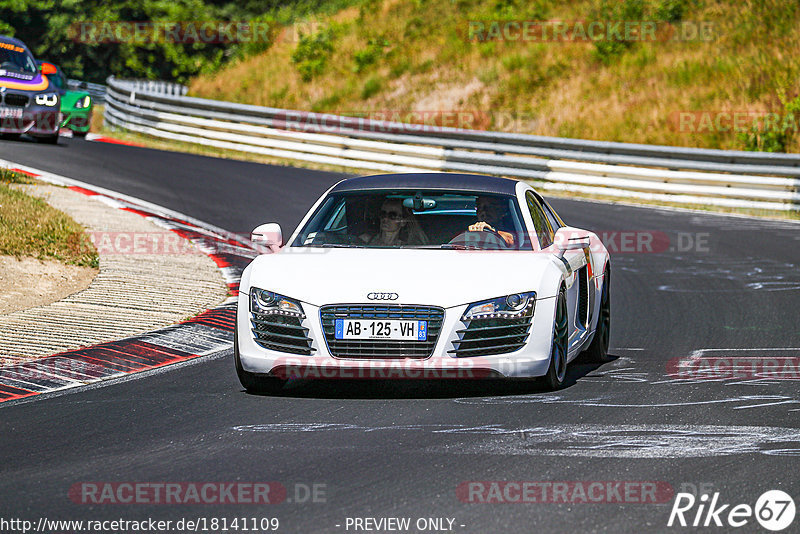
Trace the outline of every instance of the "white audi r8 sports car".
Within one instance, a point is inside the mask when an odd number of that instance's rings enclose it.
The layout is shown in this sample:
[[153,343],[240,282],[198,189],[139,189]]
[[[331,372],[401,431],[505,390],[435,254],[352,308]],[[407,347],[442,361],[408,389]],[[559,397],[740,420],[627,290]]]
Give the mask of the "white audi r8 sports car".
[[563,386],[568,363],[582,354],[587,360],[606,361],[610,328],[610,256],[598,237],[591,232],[567,226],[548,203],[527,183],[489,176],[437,173],[368,176],[343,180],[323,194],[284,244],[280,227],[275,222],[257,227],[250,238],[276,252],[258,256],[243,272],[239,291],[234,350],[237,375],[247,391],[276,391],[291,377],[390,378],[540,378],[553,390]]

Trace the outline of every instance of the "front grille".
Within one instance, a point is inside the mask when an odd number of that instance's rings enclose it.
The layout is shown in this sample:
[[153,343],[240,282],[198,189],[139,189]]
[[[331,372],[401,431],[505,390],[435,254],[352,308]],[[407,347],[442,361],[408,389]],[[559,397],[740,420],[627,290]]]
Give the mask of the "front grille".
[[494,355],[512,352],[521,348],[528,337],[533,315],[533,308],[527,314],[517,318],[510,319],[502,318],[488,318],[474,319],[465,323],[466,328],[457,331],[459,339],[453,341],[453,348],[447,352],[460,357]]
[[251,311],[251,324],[254,341],[262,347],[271,350],[296,354],[309,355],[316,349],[312,347],[312,341],[308,335],[309,329],[303,326],[300,318],[288,316],[259,314]]
[[[437,307],[406,305],[333,305],[321,307],[321,322],[330,353],[335,357],[355,359],[380,358],[428,358],[432,353],[441,330],[445,310]],[[428,321],[428,334],[427,341],[376,340],[336,340],[335,335],[335,319],[376,319],[421,320]]]
[[18,107],[24,107],[28,104],[29,98],[28,96],[14,93],[10,93],[5,95],[4,100],[5,104],[9,106]]

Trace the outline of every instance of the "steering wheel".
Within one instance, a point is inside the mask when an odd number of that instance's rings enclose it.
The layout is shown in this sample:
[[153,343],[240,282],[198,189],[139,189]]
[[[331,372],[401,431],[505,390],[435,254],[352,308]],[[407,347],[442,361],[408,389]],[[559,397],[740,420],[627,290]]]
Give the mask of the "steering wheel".
[[365,243],[357,236],[347,233],[339,231],[327,231],[323,232],[319,232],[314,239],[314,243],[325,243],[345,245],[350,245],[363,246]]
[[480,249],[506,249],[510,248],[504,238],[495,230],[486,228],[481,231],[465,231],[460,233],[450,240],[448,244],[461,245],[468,247]]

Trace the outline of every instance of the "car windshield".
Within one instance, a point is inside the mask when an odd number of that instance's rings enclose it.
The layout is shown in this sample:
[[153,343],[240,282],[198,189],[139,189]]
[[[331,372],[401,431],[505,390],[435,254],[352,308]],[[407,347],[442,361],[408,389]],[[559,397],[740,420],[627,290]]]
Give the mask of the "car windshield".
[[31,74],[36,74],[38,69],[34,60],[25,49],[11,43],[0,42],[0,70]]
[[418,248],[484,250],[531,250],[530,241],[514,196],[466,192],[438,191],[392,191],[334,193],[326,197],[292,243],[292,247],[385,248]]

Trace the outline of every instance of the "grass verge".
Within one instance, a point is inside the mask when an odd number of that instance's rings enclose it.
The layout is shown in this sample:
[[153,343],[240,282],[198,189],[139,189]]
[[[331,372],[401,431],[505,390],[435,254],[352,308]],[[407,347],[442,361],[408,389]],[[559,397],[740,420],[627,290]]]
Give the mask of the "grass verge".
[[83,227],[65,214],[48,205],[45,201],[30,196],[12,187],[11,184],[30,184],[35,182],[23,174],[0,168],[0,254],[18,257],[27,256],[39,259],[54,259],[66,264],[95,268],[99,266],[99,258],[95,248],[84,231]]
[[[795,0],[576,0],[562,3],[555,0],[431,0],[408,2],[393,0],[363,0],[338,11],[311,16],[317,31],[277,40],[265,51],[233,61],[217,72],[200,75],[190,83],[190,95],[273,107],[375,117],[388,113],[399,121],[415,122],[457,111],[459,126],[574,138],[712,148],[799,152],[800,87],[797,82],[800,71],[800,4]],[[516,30],[523,21],[538,23],[544,33],[525,38]],[[633,28],[630,35],[617,35],[610,29],[624,23]],[[559,22],[572,33],[561,38],[553,32]],[[593,25],[607,29],[590,37],[582,32]],[[647,23],[658,30],[651,37],[644,29]]]

